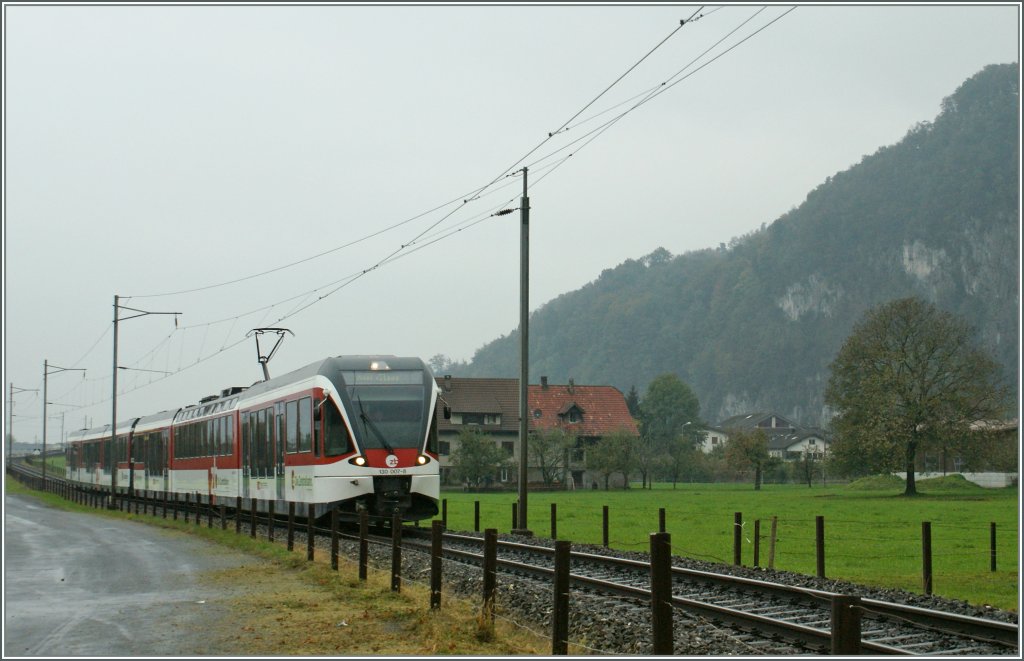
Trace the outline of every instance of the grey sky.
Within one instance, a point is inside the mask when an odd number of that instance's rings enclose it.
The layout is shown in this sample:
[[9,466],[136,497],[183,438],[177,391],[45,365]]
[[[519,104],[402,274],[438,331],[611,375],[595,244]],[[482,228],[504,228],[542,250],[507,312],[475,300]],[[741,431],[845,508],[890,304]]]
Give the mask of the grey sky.
[[[268,367],[276,375],[327,355],[385,353],[470,359],[476,348],[518,326],[519,214],[487,218],[495,209],[519,206],[522,179],[501,177],[509,168],[531,167],[531,309],[597,278],[602,270],[663,247],[675,254],[719,245],[773,221],[828,177],[902,137],[917,122],[934,120],[942,99],[986,65],[1019,60],[1019,3],[997,5],[798,7],[756,35],[596,135],[587,133],[636,104],[636,95],[658,87],[757,12],[761,6],[708,6],[572,122],[569,130],[545,140],[690,17],[700,5],[399,7],[317,6],[5,6],[4,425],[9,385],[42,389],[43,362],[89,370],[49,376],[50,423],[47,439],[59,442],[62,411],[66,430],[110,422],[113,295],[132,296],[124,305],[147,311],[182,311],[182,317],[147,316],[120,323],[119,364],[141,370],[119,372],[119,419],[182,406],[230,385],[248,385],[261,377],[250,328],[281,325],[293,331]],[[16,395],[14,434],[19,441],[41,438],[42,395]],[[311,257],[416,218],[391,231],[261,278],[174,296],[143,297],[215,285]],[[770,5],[687,72],[784,14],[792,5]],[[350,280],[398,250],[399,259]],[[462,200],[501,176],[478,200]]]

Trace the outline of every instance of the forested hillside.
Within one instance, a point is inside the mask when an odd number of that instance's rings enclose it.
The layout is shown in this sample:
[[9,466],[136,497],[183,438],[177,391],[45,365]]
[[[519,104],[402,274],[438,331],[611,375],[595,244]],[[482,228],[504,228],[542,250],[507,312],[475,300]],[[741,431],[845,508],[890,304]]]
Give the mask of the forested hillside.
[[[945,99],[937,119],[914,126],[899,144],[885,147],[813,189],[801,205],[765,227],[723,247],[673,256],[663,249],[604,271],[596,281],[548,302],[532,315],[530,323],[530,375],[535,383],[544,374],[554,381],[614,385],[624,392],[634,385],[641,393],[655,376],[670,370],[692,386],[700,399],[703,418],[712,423],[738,413],[771,409],[811,426],[826,421],[822,394],[830,362],[865,309],[899,297],[918,295],[966,318],[976,327],[981,344],[1004,366],[1009,379],[1016,383],[1019,346],[1019,64],[988,66]],[[518,376],[518,335],[515,331],[480,348],[469,364],[455,367],[460,376]]]

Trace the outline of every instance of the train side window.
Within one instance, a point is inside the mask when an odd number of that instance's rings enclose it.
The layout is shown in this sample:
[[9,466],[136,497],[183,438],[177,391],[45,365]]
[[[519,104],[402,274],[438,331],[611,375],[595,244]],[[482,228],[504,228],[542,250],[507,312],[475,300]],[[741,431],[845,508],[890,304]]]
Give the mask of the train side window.
[[225,424],[225,434],[224,438],[225,446],[225,455],[234,455],[234,436],[233,432],[234,428],[234,420],[233,416],[228,416],[224,418]]
[[264,452],[263,448],[267,441],[266,434],[266,409],[262,409],[257,412],[257,422],[255,431],[254,448],[254,474],[260,477],[264,477],[263,468],[264,462],[263,460]]
[[263,451],[263,477],[272,477],[275,475],[274,466],[274,454],[273,450],[274,436],[274,423],[275,425],[274,407],[266,408],[266,436]]
[[325,456],[337,456],[352,452],[352,445],[347,429],[334,401],[327,401],[321,408],[324,419],[325,433]]
[[304,397],[298,401],[298,418],[299,450],[302,452],[308,452],[312,449],[312,412],[311,408],[312,400],[308,397]]
[[326,399],[326,398],[319,401],[321,402],[313,407],[313,444],[319,448],[323,447],[323,426],[322,409]]
[[299,436],[298,413],[298,401],[290,401],[286,403],[286,451],[290,453],[294,453],[298,451]]

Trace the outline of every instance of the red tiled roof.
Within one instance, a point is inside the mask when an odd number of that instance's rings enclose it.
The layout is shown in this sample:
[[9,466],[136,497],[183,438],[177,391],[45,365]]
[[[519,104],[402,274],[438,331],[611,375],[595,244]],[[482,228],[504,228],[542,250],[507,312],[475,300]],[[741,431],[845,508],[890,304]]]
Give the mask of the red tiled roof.
[[[633,435],[640,435],[636,423],[630,414],[623,395],[619,390],[611,386],[573,386],[561,385],[529,385],[528,394],[531,430],[563,429],[580,436],[603,436],[623,429]],[[574,404],[582,413],[582,421],[574,423],[570,422],[567,415]]]

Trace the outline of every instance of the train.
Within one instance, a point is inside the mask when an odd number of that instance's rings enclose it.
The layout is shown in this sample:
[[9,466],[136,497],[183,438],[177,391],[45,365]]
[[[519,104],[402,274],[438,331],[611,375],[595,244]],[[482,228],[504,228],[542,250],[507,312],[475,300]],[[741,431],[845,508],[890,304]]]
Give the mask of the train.
[[174,497],[185,493],[205,504],[234,506],[238,498],[256,502],[260,511],[285,512],[291,502],[305,516],[311,505],[318,520],[336,509],[343,520],[354,520],[364,511],[377,520],[389,520],[397,514],[404,521],[428,520],[437,514],[440,484],[437,429],[438,415],[451,416],[443,401],[429,366],[418,358],[387,355],[328,357],[283,375],[243,387],[229,387],[192,405],[118,422],[113,435],[109,425],[70,433],[66,449],[66,480],[119,494],[142,491]]

